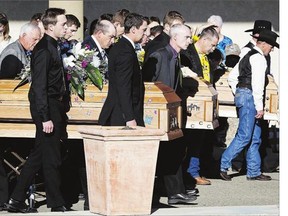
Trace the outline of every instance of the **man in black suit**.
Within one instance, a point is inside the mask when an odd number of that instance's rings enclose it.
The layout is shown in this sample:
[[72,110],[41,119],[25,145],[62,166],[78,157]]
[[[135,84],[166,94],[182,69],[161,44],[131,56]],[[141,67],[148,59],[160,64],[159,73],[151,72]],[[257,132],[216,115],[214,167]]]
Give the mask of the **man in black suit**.
[[139,64],[135,50],[135,44],[141,41],[148,24],[141,15],[133,13],[127,15],[124,22],[125,33],[111,49],[109,53],[109,63],[108,67],[109,75],[109,85],[108,94],[99,117],[99,124],[104,125],[125,126],[144,126],[143,113],[144,89],[144,85]]
[[[93,34],[85,38],[85,39],[82,43],[82,47],[88,46],[89,49],[95,49],[97,53],[98,58],[102,61],[105,61],[107,65],[108,63],[108,57],[106,52],[112,44],[114,44],[116,36],[116,30],[114,26],[110,21],[106,20],[102,20],[96,23],[93,33]],[[108,74],[104,73],[106,74],[103,74],[104,81],[108,79]]]
[[[170,41],[168,45],[152,53],[147,60],[143,67],[143,73],[147,73],[149,72],[154,75],[150,79],[150,81],[160,81],[166,85],[174,89],[177,94],[182,100],[182,104],[186,103],[184,96],[184,91],[181,85],[182,75],[180,72],[179,55],[181,49],[186,49],[191,42],[191,32],[189,28],[182,24],[175,24],[170,29]],[[196,198],[196,196],[191,196],[186,193],[182,175],[182,166],[181,166],[185,153],[186,145],[182,137],[176,140],[165,142],[161,142],[160,145],[157,164],[157,172],[156,170],[157,179],[163,176],[164,183],[168,198],[168,204],[192,203]],[[154,190],[154,196],[157,196],[156,192]]]
[[27,190],[32,183],[35,175],[42,166],[45,183],[47,206],[52,211],[56,211],[61,212],[66,211],[64,200],[60,191],[60,186],[61,182],[60,177],[59,168],[61,164],[61,139],[67,138],[66,126],[67,124],[67,116],[65,110],[65,106],[62,100],[65,93],[65,89],[64,70],[60,54],[60,48],[58,48],[57,40],[65,35],[67,27],[66,22],[65,10],[58,8],[48,8],[42,17],[42,21],[46,31],[44,35],[34,49],[31,58],[32,81],[29,93],[29,98],[31,115],[36,127],[36,133],[35,144],[22,170],[15,188],[7,205],[8,211],[17,212],[27,212],[27,206],[25,202]]
[[116,30],[114,26],[110,21],[106,20],[101,20],[96,24],[94,29],[93,34],[85,38],[86,39],[82,42],[82,46],[88,46],[90,50],[91,49],[95,49],[98,53],[97,55],[101,61],[102,60],[107,56],[105,56],[106,54],[105,50],[109,48],[114,42],[116,35]]
[[175,11],[170,11],[166,13],[163,20],[163,28],[164,28],[161,34],[160,34],[152,40],[146,45],[144,49],[145,51],[144,62],[147,60],[150,55],[150,54],[154,52],[160,48],[162,48],[169,44],[170,39],[169,32],[170,29],[172,25],[177,24],[184,24],[185,21],[183,17],[179,12]]

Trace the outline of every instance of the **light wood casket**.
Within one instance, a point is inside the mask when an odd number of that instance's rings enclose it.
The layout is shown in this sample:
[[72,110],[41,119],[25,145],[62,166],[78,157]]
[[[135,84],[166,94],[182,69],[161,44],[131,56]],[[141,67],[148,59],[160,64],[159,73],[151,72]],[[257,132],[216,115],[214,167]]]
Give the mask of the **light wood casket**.
[[[159,82],[154,83],[145,83],[144,114],[145,127],[150,128],[163,129],[166,133],[162,140],[171,140],[183,136],[182,130],[178,127],[181,125],[181,100],[171,88]],[[0,105],[1,119],[9,121],[14,120],[21,121],[19,120],[27,121],[31,120],[28,97],[29,83],[19,88],[14,93],[13,90],[19,82],[19,80],[0,80]],[[70,110],[67,114],[69,118],[69,124],[87,125],[88,124],[97,124],[98,119],[104,102],[107,96],[108,89],[108,85],[104,85],[102,91],[98,90],[94,85],[88,85],[85,91],[85,102],[73,93],[71,98],[72,106]]]
[[202,78],[197,77],[193,78],[197,81],[198,90],[194,96],[189,96],[187,99],[187,111],[188,115],[187,119],[186,128],[197,129],[214,129],[219,126],[218,117],[218,94],[213,86]]
[[[228,80],[229,72],[226,72],[215,84],[217,92],[218,92],[219,108],[219,116],[222,117],[237,117],[237,114],[235,105],[234,100],[234,96],[230,87],[229,88]],[[265,97],[264,118],[266,120],[280,121],[279,120],[279,114],[278,116],[279,106],[278,87],[275,82],[273,77],[269,75],[268,78],[269,82],[267,86],[266,85]]]

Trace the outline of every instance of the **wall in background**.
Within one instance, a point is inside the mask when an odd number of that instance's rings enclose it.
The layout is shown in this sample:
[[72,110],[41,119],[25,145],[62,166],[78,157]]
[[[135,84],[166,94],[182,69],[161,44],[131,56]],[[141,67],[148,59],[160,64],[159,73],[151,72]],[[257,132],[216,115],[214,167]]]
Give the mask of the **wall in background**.
[[[146,16],[157,16],[162,20],[166,12],[170,10],[176,10],[182,13],[189,25],[194,28],[205,22],[209,16],[213,14],[222,16],[224,23],[222,32],[233,39],[233,41],[241,47],[245,45],[251,38],[249,34],[244,32],[245,30],[253,27],[254,20],[259,19],[264,19],[269,20],[273,23],[273,27],[275,31],[279,32],[279,0],[84,0],[84,13],[88,20],[88,26],[92,20],[97,18],[104,13],[113,13],[118,10],[125,8],[134,12],[140,13]],[[35,13],[44,11],[48,6],[48,0],[0,0],[0,11],[6,13],[9,19],[10,23],[11,36],[17,40],[20,28],[25,22],[29,21],[30,17]],[[272,70],[274,71],[277,84],[279,79],[279,51],[276,47],[275,50],[272,54]],[[74,4],[72,0],[70,4]]]

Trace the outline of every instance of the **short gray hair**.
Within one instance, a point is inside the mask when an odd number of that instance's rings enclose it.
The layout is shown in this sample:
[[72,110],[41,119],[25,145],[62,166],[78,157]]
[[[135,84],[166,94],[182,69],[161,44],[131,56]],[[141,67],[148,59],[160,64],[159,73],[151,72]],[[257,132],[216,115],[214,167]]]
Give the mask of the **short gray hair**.
[[172,37],[178,34],[180,33],[178,32],[182,32],[182,31],[187,28],[188,29],[190,28],[186,25],[182,24],[175,24],[171,26],[169,33],[170,37]]
[[21,27],[19,35],[21,37],[24,35],[22,34],[26,34],[32,31],[37,29],[40,33],[40,29],[37,24],[29,22],[30,23],[26,23]]

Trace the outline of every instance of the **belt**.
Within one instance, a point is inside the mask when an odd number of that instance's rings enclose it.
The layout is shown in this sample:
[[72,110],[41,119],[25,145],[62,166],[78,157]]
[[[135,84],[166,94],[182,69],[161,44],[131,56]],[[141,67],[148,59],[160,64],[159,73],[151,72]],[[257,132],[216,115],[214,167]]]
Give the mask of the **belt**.
[[241,88],[247,88],[251,90],[252,90],[252,89],[251,85],[242,83],[243,84],[238,83],[236,87]]

